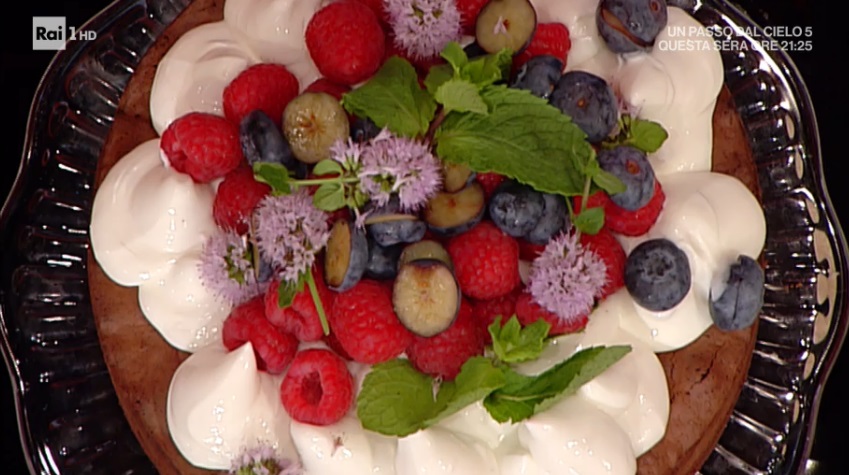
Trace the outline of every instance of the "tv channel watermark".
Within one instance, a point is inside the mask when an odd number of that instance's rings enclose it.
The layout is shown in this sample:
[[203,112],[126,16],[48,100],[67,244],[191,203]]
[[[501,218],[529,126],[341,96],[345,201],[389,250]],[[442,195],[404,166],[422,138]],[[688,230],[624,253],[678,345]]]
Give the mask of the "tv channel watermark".
[[75,40],[95,40],[97,37],[97,32],[93,30],[79,30],[73,26],[67,27],[65,16],[43,16],[37,17],[33,16],[33,50],[64,50],[67,42]]

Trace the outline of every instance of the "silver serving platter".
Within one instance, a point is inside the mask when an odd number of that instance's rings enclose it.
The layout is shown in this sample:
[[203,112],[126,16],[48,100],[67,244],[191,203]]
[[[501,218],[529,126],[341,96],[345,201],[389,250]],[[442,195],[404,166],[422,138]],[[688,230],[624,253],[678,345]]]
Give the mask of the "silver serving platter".
[[[87,285],[88,229],[97,161],[123,89],[145,51],[187,4],[188,0],[118,0],[80,29],[97,30],[97,41],[73,42],[54,59],[39,85],[30,114],[19,176],[0,214],[0,235],[3,252],[0,262],[0,347],[14,382],[21,437],[32,474],[77,474],[156,473],[131,431],[119,405],[101,351],[94,324]],[[701,470],[703,474],[791,474],[803,471],[809,452],[821,389],[848,329],[847,247],[825,189],[817,126],[811,101],[798,72],[785,52],[760,49],[757,36],[766,36],[743,11],[725,2],[706,0],[691,7],[695,18],[718,33],[718,39],[748,42],[747,51],[722,51],[726,79],[747,130],[758,168],[768,232],[764,258],[766,265],[766,299],[750,371],[739,401],[715,449]]]

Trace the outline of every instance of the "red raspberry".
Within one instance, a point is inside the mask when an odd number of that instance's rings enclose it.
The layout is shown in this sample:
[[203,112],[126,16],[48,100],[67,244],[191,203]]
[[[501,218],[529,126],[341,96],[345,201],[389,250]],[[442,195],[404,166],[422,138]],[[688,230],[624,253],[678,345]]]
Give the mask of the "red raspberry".
[[547,310],[535,302],[529,292],[523,292],[519,296],[516,302],[516,314],[521,324],[525,326],[532,324],[541,318],[548,322],[551,326],[549,331],[549,335],[558,335],[577,332],[583,329],[586,325],[588,321],[588,315],[582,315],[569,320],[568,321]]
[[371,364],[387,361],[397,356],[407,348],[412,341],[412,335],[399,321],[393,309],[391,288],[377,281],[362,279],[352,288],[336,295],[330,318],[331,329],[342,347],[355,361]]
[[484,189],[485,196],[488,200],[494,191],[506,178],[505,176],[494,172],[476,173],[476,179]]
[[517,242],[492,223],[487,221],[480,223],[467,232],[451,238],[446,246],[455,267],[455,274],[462,290],[467,296],[478,299],[490,299],[502,296],[516,288],[520,280],[518,265],[519,250]]
[[162,134],[160,146],[170,164],[176,171],[190,175],[195,182],[206,183],[224,176],[245,161],[240,146],[238,127],[221,117],[206,113],[193,112],[180,117],[170,124]]
[[475,35],[476,21],[479,13],[483,6],[487,4],[489,0],[457,0],[456,3],[457,8],[461,16],[461,25],[465,33],[472,35]]
[[484,354],[484,340],[472,314],[472,306],[464,299],[461,303],[458,315],[450,327],[441,333],[429,338],[414,336],[413,342],[407,349],[407,356],[415,368],[424,373],[447,380],[452,380],[456,377],[464,363],[471,357]]
[[516,302],[521,291],[517,290],[503,296],[492,299],[475,301],[473,305],[473,315],[484,340],[487,344],[491,343],[491,336],[487,328],[500,316],[502,327],[515,313],[515,308]]
[[580,240],[581,244],[596,254],[604,261],[606,269],[606,282],[597,298],[602,299],[612,294],[624,286],[624,269],[627,257],[624,250],[619,242],[612,233],[603,227],[597,234],[593,235],[582,233]]
[[531,40],[527,47],[519,54],[514,59],[514,67],[519,68],[530,59],[537,56],[546,55],[554,56],[562,61],[564,68],[566,65],[568,52],[571,48],[570,34],[566,26],[560,23],[539,23]]
[[[306,283],[304,289],[296,295],[289,307],[280,308],[278,295],[279,281],[273,280],[269,286],[264,298],[266,318],[273,324],[284,331],[292,334],[299,340],[304,342],[320,340],[324,335],[320,319],[311,294]],[[313,266],[313,276],[326,316],[332,309],[334,294],[326,287],[322,275],[317,266]]]
[[[605,212],[605,225],[610,231],[628,236],[639,236],[648,232],[654,224],[662,210],[665,198],[660,182],[656,180],[654,194],[650,201],[640,209],[632,211],[622,208],[615,204],[604,191],[599,191],[589,196],[586,208],[603,207]],[[582,198],[578,196],[574,200],[575,209],[581,209]]]
[[246,166],[241,166],[226,175],[217,190],[213,205],[213,216],[217,225],[223,229],[232,229],[242,235],[247,233],[249,228],[249,221],[252,213],[261,199],[270,193],[271,189],[269,185],[256,181],[251,169]]
[[384,34],[377,17],[369,7],[355,0],[342,0],[328,5],[316,12],[307,26],[305,37],[307,47],[314,62],[322,75],[334,82],[347,85],[353,85],[364,81],[376,72],[381,65],[384,56],[385,44]]
[[330,95],[339,100],[341,100],[343,95],[351,90],[349,86],[338,84],[326,78],[319,78],[308,86],[303,92],[325,93]]
[[387,25],[389,22],[388,14],[385,7],[384,0],[356,0],[362,3],[369,7],[375,14],[378,19],[382,25]]
[[225,346],[228,350],[232,350],[249,341],[252,345],[257,359],[258,367],[272,374],[279,374],[283,372],[295,356],[298,346],[298,340],[292,335],[278,330],[266,319],[263,298],[259,296],[235,308],[225,321],[222,331],[222,338]]
[[279,127],[282,122],[283,112],[288,104],[299,92],[299,84],[297,78],[283,65],[267,63],[252,66],[243,71],[223,90],[223,107],[225,118],[238,125],[245,116],[251,112],[258,109],[264,111]]
[[354,397],[354,381],[343,359],[327,349],[307,349],[297,353],[280,386],[280,399],[288,414],[296,421],[316,425],[328,425],[340,421],[351,407]]
[[544,245],[531,243],[523,239],[518,239],[518,241],[520,252],[520,258],[528,261],[532,261],[538,257],[544,250],[546,246]]

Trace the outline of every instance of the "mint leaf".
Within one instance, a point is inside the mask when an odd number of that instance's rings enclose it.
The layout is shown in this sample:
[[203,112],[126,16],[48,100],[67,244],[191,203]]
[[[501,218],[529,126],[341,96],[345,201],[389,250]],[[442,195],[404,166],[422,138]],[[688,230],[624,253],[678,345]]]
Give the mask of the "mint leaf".
[[434,135],[437,154],[444,160],[455,163],[465,164],[477,172],[497,172],[533,187],[539,191],[569,196],[581,194],[585,179],[581,165],[589,161],[594,155],[593,149],[585,139],[586,135],[565,115],[545,101],[523,90],[510,89],[504,86],[488,86],[481,91],[482,98],[489,105],[489,115],[449,113]]
[[312,171],[313,175],[317,176],[330,175],[338,175],[343,173],[343,169],[341,164],[337,161],[332,159],[325,159],[315,164],[315,165]]
[[256,162],[253,166],[254,177],[259,182],[268,184],[272,189],[272,194],[276,195],[287,194],[291,193],[291,189],[289,172],[287,168],[281,164],[276,163]]
[[612,194],[624,192],[626,188],[623,182],[616,176],[599,168],[599,171],[592,176],[593,183],[609,194]]
[[508,363],[515,363],[532,360],[538,358],[543,349],[551,326],[545,320],[541,319],[523,328],[514,314],[502,327],[500,317],[487,328],[492,337],[493,349],[499,360]]
[[365,377],[357,401],[357,415],[364,428],[386,435],[403,436],[416,432],[423,427],[423,422],[435,416],[439,411],[433,392],[433,379],[415,369],[407,359],[397,359],[375,365]]
[[292,282],[281,280],[278,290],[278,308],[286,308],[292,305],[295,296],[304,289],[304,283],[305,279],[301,275],[297,282]]
[[474,84],[482,88],[493,84],[509,76],[513,62],[513,52],[507,49],[503,49],[497,53],[481,56],[469,61],[467,65],[460,70],[460,77],[468,80]]
[[583,210],[576,216],[572,217],[572,223],[579,231],[593,235],[597,234],[603,226],[604,222],[604,209],[601,207],[595,207],[593,208],[587,208]]
[[473,112],[479,114],[488,114],[487,104],[483,100],[477,87],[469,81],[462,79],[453,78],[442,84],[436,91],[434,98],[437,102],[443,105],[446,113],[451,111],[466,112]]
[[629,346],[613,346],[611,347],[594,347],[582,350],[548,370],[536,376],[527,376],[516,374],[507,375],[507,385],[493,392],[484,399],[484,405],[497,422],[518,422],[546,409],[565,397],[572,395],[583,385],[602,373],[632,350]]
[[427,427],[435,424],[446,417],[459,411],[471,404],[482,399],[495,390],[503,386],[506,382],[504,370],[495,366],[493,361],[489,358],[483,357],[473,357],[466,361],[454,381],[442,383],[437,398],[437,405],[440,411],[424,422],[422,426]]
[[396,134],[412,137],[425,133],[434,117],[436,104],[430,94],[419,87],[417,72],[407,60],[394,56],[387,60],[376,74],[362,86],[344,95],[342,101],[344,108],[350,113],[371,119],[378,127],[387,127]]
[[346,202],[345,191],[342,183],[338,182],[328,182],[322,184],[317,188],[313,197],[313,202],[316,207],[324,211],[332,212],[345,206]]
[[652,153],[657,151],[662,145],[668,137],[668,133],[659,123],[647,120],[639,119],[632,119],[629,128],[629,133],[630,137],[626,140],[626,145],[630,145],[647,153]]
[[450,65],[444,64],[431,67],[425,79],[424,83],[427,90],[431,95],[435,95],[440,86],[454,77],[455,73]]
[[440,54],[440,56],[446,60],[452,67],[455,72],[461,71],[469,62],[468,57],[462,46],[458,42],[452,41],[445,46]]

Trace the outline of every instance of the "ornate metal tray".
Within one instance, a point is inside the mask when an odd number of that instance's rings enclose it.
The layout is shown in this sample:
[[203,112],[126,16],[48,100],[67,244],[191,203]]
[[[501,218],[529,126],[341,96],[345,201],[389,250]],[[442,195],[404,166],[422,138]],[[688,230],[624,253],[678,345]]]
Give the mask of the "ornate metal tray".
[[[156,473],[130,430],[119,405],[102,356],[92,316],[87,283],[86,260],[93,177],[99,155],[123,89],[147,48],[190,0],[118,0],[81,28],[97,30],[97,41],[73,42],[52,62],[37,91],[30,114],[20,174],[0,215],[0,337],[0,345],[14,384],[21,436],[32,473],[75,474]],[[717,39],[747,42],[747,50],[723,51],[726,82],[735,97],[755,155],[768,227],[766,250],[766,300],[751,368],[740,398],[717,447],[700,472],[707,474],[789,474],[801,471],[808,456],[820,392],[848,328],[847,248],[824,186],[818,131],[810,99],[796,68],[784,52],[761,49],[757,36],[763,33],[742,11],[727,3],[708,0],[693,7],[696,18],[717,33]]]

